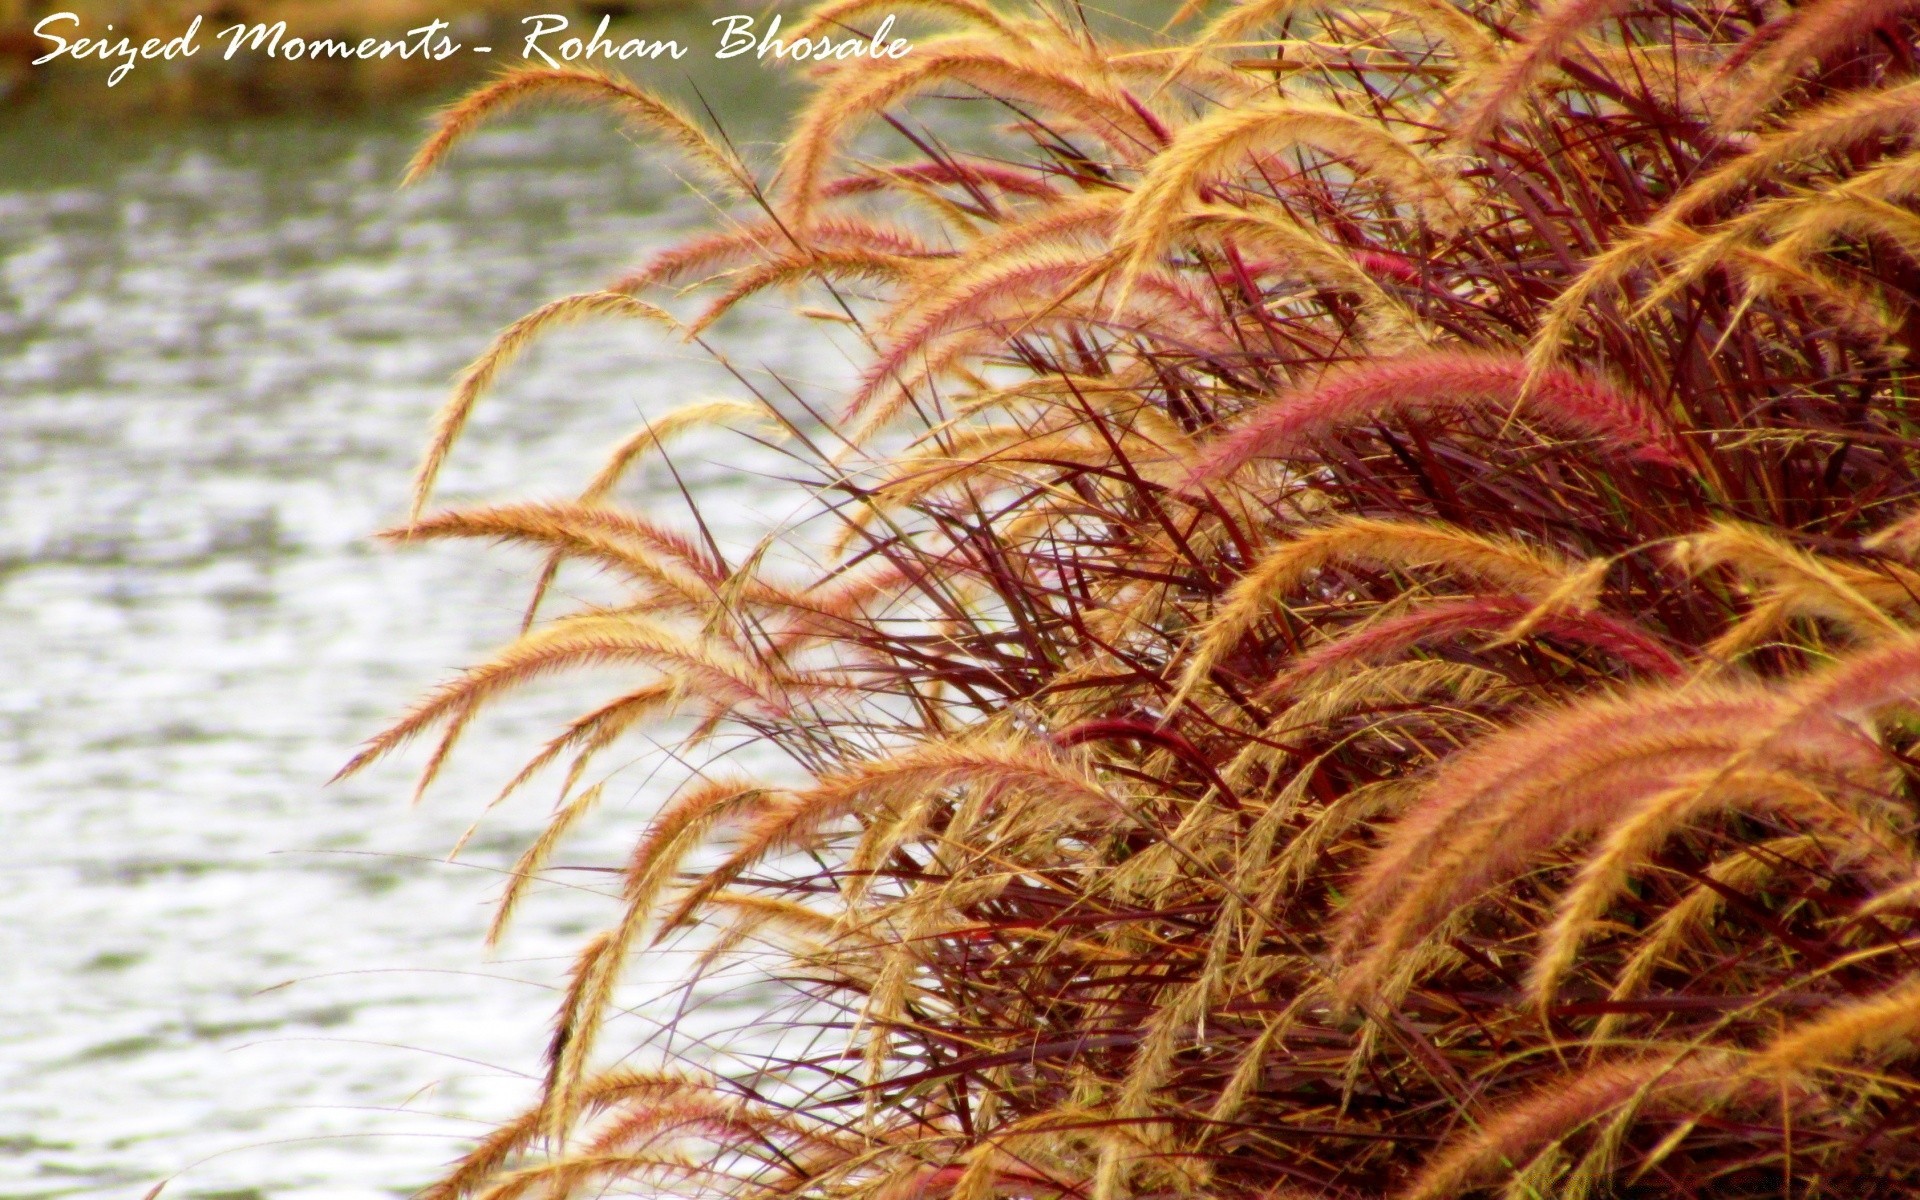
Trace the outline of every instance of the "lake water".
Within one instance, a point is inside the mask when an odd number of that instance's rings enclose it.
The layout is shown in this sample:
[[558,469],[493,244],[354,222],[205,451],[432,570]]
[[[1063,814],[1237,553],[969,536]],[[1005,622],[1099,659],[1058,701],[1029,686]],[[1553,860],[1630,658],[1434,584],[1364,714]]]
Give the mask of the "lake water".
[[[708,215],[662,161],[591,116],[544,116],[487,130],[420,189],[393,188],[421,127],[415,114],[375,119],[282,119],[117,133],[19,116],[0,123],[0,821],[0,1196],[136,1196],[168,1176],[167,1197],[405,1196],[489,1122],[528,1100],[564,958],[610,914],[593,872],[564,873],[530,901],[506,946],[489,956],[480,941],[500,876],[547,811],[552,788],[534,789],[493,817],[459,864],[443,861],[459,832],[543,736],[620,680],[564,681],[513,704],[469,734],[452,770],[418,809],[406,804],[419,753],[331,788],[322,785],[356,745],[418,692],[512,634],[532,571],[529,558],[480,547],[378,548],[366,536],[403,515],[408,476],[449,376],[500,326],[544,299],[597,285]],[[650,329],[605,325],[555,336],[515,369],[482,408],[445,481],[449,497],[554,496],[578,489],[606,446],[651,414],[739,387]],[[675,462],[736,542],[770,518],[753,470],[694,438]],[[736,360],[819,384],[846,370],[815,334],[750,314],[725,339]],[[632,781],[559,857],[568,865],[612,862],[658,795],[640,748]],[[677,978],[666,955],[641,964],[630,1001]],[[658,511],[681,503],[665,476],[646,476],[636,497]],[[752,107],[764,92],[734,84],[730,103]]]

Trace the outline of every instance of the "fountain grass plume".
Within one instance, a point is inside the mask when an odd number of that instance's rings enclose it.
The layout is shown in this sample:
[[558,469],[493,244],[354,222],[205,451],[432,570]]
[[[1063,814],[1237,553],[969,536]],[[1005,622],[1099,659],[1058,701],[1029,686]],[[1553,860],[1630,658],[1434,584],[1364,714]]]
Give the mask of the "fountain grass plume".
[[1198,481],[1229,474],[1256,457],[1286,457],[1309,451],[1309,440],[1398,413],[1425,414],[1455,409],[1479,410],[1501,420],[1523,416],[1575,437],[1590,439],[1597,454],[1678,467],[1686,451],[1659,426],[1648,405],[1599,379],[1555,368],[1530,381],[1526,364],[1507,358],[1447,351],[1345,367],[1305,388],[1274,397],[1202,453],[1196,473]]
[[1529,95],[1539,78],[1576,48],[1577,41],[1585,32],[1630,7],[1630,0],[1559,0],[1546,6],[1520,31],[1518,43],[1496,62],[1466,74],[1458,86],[1469,98],[1454,121],[1455,135],[1470,144],[1486,140],[1510,110]]
[[537,101],[602,104],[682,151],[690,162],[715,179],[750,195],[756,190],[754,181],[736,154],[676,106],[622,78],[585,68],[543,68],[530,66],[506,71],[500,78],[470,94],[441,112],[434,133],[423,143],[407,166],[404,181],[413,184],[432,171],[454,146],[476,128],[510,108]]
[[1807,66],[1856,43],[1882,24],[1896,22],[1915,11],[1911,0],[1816,0],[1797,7],[1777,24],[1763,26],[1749,37],[1757,48],[1734,77],[1739,86],[1729,89],[1729,102],[1719,116],[1723,128],[1737,129],[1773,104]]
[[[1300,694],[1305,686],[1333,671],[1357,664],[1369,664],[1410,649],[1471,633],[1485,634],[1485,641],[1504,636],[1534,615],[1540,605],[1517,597],[1501,595],[1481,595],[1423,604],[1408,611],[1363,625],[1296,656],[1286,671],[1265,690],[1263,698],[1274,699]],[[1594,614],[1546,614],[1529,622],[1528,635],[1603,651],[1636,671],[1671,679],[1685,677],[1685,664],[1645,632],[1620,619]]]
[[548,303],[507,327],[479,357],[463,370],[451,396],[435,418],[435,433],[415,474],[412,517],[417,519],[427,503],[448,454],[464,430],[474,408],[502,370],[520,356],[541,334],[555,327],[597,317],[633,317],[672,327],[676,322],[660,307],[619,292],[599,291],[570,296]]

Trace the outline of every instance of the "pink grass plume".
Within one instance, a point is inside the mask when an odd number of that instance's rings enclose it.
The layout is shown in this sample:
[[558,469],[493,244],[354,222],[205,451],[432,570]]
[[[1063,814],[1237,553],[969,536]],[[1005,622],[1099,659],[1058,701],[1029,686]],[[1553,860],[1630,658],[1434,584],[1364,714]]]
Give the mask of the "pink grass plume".
[[[1341,666],[1374,662],[1427,642],[1477,632],[1497,634],[1534,614],[1536,602],[1515,596],[1483,595],[1432,603],[1377,622],[1316,647],[1296,659],[1289,670],[1271,685],[1266,695],[1282,696],[1311,678]],[[1628,621],[1598,613],[1562,612],[1545,614],[1533,627],[1532,634],[1603,651],[1633,668],[1660,678],[1677,680],[1687,673],[1684,664],[1647,632]]]
[[1602,453],[1652,465],[1679,467],[1686,459],[1685,449],[1662,426],[1647,403],[1598,377],[1560,368],[1548,369],[1528,386],[1528,367],[1520,357],[1444,351],[1362,365],[1330,373],[1312,385],[1285,393],[1258,407],[1246,422],[1204,451],[1193,473],[1195,483],[1225,476],[1256,457],[1292,457],[1304,452],[1312,440],[1378,419],[1461,409],[1522,416],[1563,433],[1596,441]]

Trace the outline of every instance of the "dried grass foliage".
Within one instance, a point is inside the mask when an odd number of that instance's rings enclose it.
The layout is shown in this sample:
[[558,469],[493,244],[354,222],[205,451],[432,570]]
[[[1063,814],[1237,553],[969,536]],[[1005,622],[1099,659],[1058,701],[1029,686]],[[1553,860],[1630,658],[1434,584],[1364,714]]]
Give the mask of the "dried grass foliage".
[[[943,30],[897,63],[821,67],[783,148],[749,165],[631,85],[576,72],[509,77],[453,111],[419,160],[429,166],[482,117],[536,94],[606,97],[719,177],[726,227],[657,253],[606,291],[559,302],[511,327],[463,378],[433,437],[421,498],[482,390],[545,325],[584,316],[641,315],[718,346],[738,305],[779,288],[841,329],[865,368],[849,396],[743,395],[655,415],[587,475],[579,500],[419,512],[397,538],[482,537],[531,545],[545,558],[537,598],[567,569],[608,573],[625,602],[559,614],[431,694],[365,747],[350,770],[439,728],[428,778],[474,716],[535,677],[591,664],[628,678],[538,751],[508,793],[550,768],[564,776],[552,823],[516,866],[495,933],[562,840],[607,807],[601,756],[643,727],[692,773],[636,841],[615,921],[583,950],[563,1002],[539,1103],[460,1162],[432,1196],[646,1194],[913,1200],[1049,1197],[1909,1196],[1920,1184],[1915,755],[1920,678],[1920,432],[1910,394],[1920,276],[1914,17],[1903,4],[1814,0],[1769,18],[1735,4],[1259,0],[1174,14],[1198,32],[1115,40],[1066,7],[931,0],[900,10]],[[704,926],[703,965],[759,966],[796,994],[760,1066],[690,1083],[606,1068],[635,1047],[618,1000],[645,947]],[[672,437],[731,427],[784,452],[806,515],[745,555],[721,549],[700,520],[635,510],[631,476]],[[955,104],[985,113],[980,144],[955,152],[913,118]],[[803,28],[863,30],[894,5],[832,0]],[[745,737],[780,765],[749,781],[720,761]],[[896,155],[860,159],[886,121]]]

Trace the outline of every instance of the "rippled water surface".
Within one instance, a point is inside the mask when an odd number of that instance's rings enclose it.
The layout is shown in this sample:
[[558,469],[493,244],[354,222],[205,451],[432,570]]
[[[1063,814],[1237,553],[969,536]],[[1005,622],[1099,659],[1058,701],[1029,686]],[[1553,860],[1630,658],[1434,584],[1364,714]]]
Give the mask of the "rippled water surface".
[[[130,1196],[179,1171],[169,1197],[404,1196],[481,1125],[526,1099],[562,955],[607,917],[591,872],[539,894],[500,953],[485,955],[479,940],[499,877],[546,809],[546,794],[501,809],[457,865],[443,856],[497,785],[558,719],[599,693],[556,685],[476,728],[444,784],[410,810],[408,762],[324,788],[348,751],[419,690],[512,633],[531,571],[527,560],[476,546],[388,552],[365,535],[402,515],[407,477],[447,378],[501,325],[543,299],[596,284],[705,215],[669,172],[593,118],[549,117],[487,131],[423,188],[393,190],[419,125],[407,116],[376,120],[285,120],[56,138],[31,122],[0,126],[0,901],[0,1196]],[[578,486],[603,446],[648,415],[725,388],[725,380],[647,330],[605,325],[553,337],[481,409],[446,481],[454,496],[554,495]],[[677,462],[725,530],[744,539],[769,491],[692,441]],[[738,360],[816,379],[839,368],[811,342],[749,318],[730,342]],[[562,858],[605,863],[656,797],[641,772]],[[660,507],[680,504],[666,477],[648,478]]]

